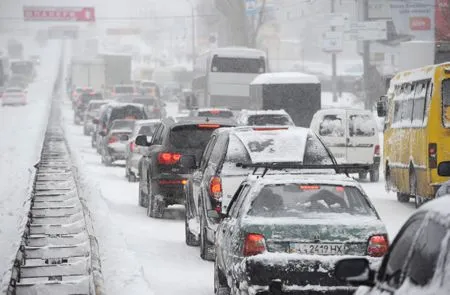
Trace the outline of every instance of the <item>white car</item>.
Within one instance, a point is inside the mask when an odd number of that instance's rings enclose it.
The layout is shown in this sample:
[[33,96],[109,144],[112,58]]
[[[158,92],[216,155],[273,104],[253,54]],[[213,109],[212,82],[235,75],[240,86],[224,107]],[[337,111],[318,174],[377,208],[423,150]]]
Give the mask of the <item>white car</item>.
[[26,90],[19,88],[7,88],[3,94],[1,98],[2,104],[2,106],[11,105],[26,105],[27,103],[27,99]]
[[239,126],[268,126],[266,125],[275,126],[295,126],[294,122],[288,113],[284,110],[242,110],[237,116],[237,122]]
[[324,109],[317,112],[313,117],[310,127],[315,133],[319,135],[326,145],[331,151],[339,164],[361,164],[350,173],[359,173],[359,177],[362,179],[366,178],[369,172],[371,182],[377,182],[379,179],[380,149],[379,134],[375,117],[370,111],[355,109]]

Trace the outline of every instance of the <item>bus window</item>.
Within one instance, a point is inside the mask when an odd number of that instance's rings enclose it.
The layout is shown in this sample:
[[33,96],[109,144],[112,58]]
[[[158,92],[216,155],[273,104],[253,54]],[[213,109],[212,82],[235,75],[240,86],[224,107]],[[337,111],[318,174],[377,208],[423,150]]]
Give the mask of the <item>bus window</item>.
[[426,81],[421,81],[416,84],[414,95],[413,112],[413,123],[416,127],[421,126],[423,121],[425,110],[425,99],[426,95],[427,85]]
[[265,73],[265,68],[264,59],[252,58],[234,58],[214,56],[212,62],[212,66],[211,68],[212,72],[231,73]]
[[442,81],[442,96],[443,112],[443,116],[444,126],[448,128],[449,126],[450,128],[450,79],[446,79]]

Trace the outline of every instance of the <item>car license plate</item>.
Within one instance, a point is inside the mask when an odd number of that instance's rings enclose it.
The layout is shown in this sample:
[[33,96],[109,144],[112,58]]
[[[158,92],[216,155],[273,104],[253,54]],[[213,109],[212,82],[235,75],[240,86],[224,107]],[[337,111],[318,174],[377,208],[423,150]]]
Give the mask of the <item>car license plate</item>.
[[343,255],[345,252],[345,245],[343,244],[320,244],[298,243],[294,243],[290,245],[291,254],[292,253],[306,254],[313,255]]

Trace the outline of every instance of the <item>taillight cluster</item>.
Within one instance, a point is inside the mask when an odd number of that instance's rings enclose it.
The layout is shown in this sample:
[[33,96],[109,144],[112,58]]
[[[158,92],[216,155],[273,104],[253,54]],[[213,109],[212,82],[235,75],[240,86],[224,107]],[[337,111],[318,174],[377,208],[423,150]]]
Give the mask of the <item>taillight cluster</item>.
[[369,256],[374,257],[381,257],[385,255],[388,251],[389,243],[388,244],[388,239],[386,235],[375,235],[370,238],[368,242],[367,253]]
[[136,147],[136,145],[134,141],[132,141],[131,140],[130,145],[129,147],[131,152],[135,152],[134,151]]
[[437,144],[435,143],[429,143],[428,150],[429,163],[429,167],[430,169],[437,168]]
[[108,144],[111,144],[119,141],[119,138],[116,136],[111,136],[108,140]]
[[250,233],[246,236],[244,243],[243,254],[245,256],[252,256],[260,254],[265,252],[266,251],[266,247],[265,238],[262,234]]
[[179,162],[181,158],[181,154],[177,153],[163,152],[158,154],[158,163],[161,165],[173,165]]
[[217,176],[214,176],[210,178],[209,189],[210,196],[218,201],[222,198],[222,185],[221,178]]

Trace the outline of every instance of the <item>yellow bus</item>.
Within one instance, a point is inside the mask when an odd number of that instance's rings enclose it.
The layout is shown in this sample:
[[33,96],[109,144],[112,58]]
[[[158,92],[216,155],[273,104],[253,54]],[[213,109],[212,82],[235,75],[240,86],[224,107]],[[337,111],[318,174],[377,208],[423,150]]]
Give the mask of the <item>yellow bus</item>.
[[387,95],[380,100],[377,107],[379,117],[385,117],[384,128],[384,172],[387,190],[396,192],[398,201],[403,202],[409,202],[410,198],[414,199],[417,208],[426,200],[433,198],[441,183],[450,180],[450,62],[445,64],[433,65],[396,74],[391,80]]

